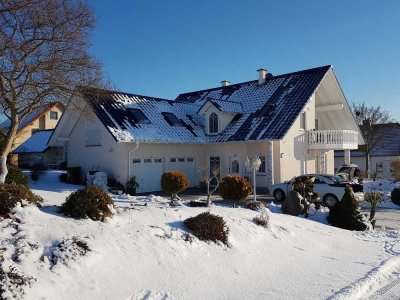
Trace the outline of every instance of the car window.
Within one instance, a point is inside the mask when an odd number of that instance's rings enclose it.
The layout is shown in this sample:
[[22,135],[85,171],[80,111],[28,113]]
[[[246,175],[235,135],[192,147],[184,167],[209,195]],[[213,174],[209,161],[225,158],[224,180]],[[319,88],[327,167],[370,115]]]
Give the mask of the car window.
[[315,177],[314,185],[315,184],[326,184],[326,182],[321,179],[317,177]]
[[341,183],[345,180],[344,179],[338,176],[323,176],[330,180],[334,183]]

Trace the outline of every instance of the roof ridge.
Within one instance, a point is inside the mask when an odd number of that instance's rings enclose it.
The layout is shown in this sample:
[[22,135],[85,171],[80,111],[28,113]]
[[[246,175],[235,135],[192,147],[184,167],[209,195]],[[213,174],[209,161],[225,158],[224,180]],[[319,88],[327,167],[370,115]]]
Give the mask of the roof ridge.
[[137,97],[150,98],[154,100],[161,101],[167,101],[171,102],[175,100],[163,98],[157,97],[149,96],[138,94],[131,93],[120,91],[108,89],[94,88],[87,88],[81,87],[81,89],[86,89],[80,93],[85,94],[86,94],[86,90],[88,91],[92,90],[96,90],[104,92],[106,94],[111,94],[115,95],[116,94],[120,94],[131,97],[133,96]]
[[[246,81],[242,82],[228,85],[229,86],[222,86],[194,91],[190,92],[181,93],[176,97],[175,101],[176,100],[181,96],[182,96],[203,92],[212,91],[220,89],[224,89],[231,88],[236,86],[258,81],[258,79],[254,80]],[[308,69],[300,70],[298,71],[281,74],[267,78],[265,82],[278,78],[291,75],[295,75],[301,73],[307,73],[326,68],[327,70],[333,67],[330,64],[329,65],[319,66],[321,67],[316,67]]]

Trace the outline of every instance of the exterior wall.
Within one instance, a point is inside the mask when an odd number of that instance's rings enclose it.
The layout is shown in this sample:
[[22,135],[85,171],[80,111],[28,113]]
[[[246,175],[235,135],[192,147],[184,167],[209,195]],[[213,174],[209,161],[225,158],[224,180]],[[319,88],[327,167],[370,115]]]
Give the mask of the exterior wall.
[[231,121],[234,118],[235,114],[231,113],[222,112],[217,109],[212,105],[208,105],[210,106],[204,111],[205,123],[205,127],[207,132],[208,132],[209,126],[209,117],[213,112],[217,114],[218,116],[218,126],[219,132],[223,131],[225,128]]
[[92,122],[97,122],[101,137],[102,142],[101,146],[86,146],[86,133],[87,119],[83,117],[80,117],[70,137],[71,141],[68,146],[68,159],[67,163],[68,167],[72,167],[77,166],[81,167],[83,175],[92,170],[101,170],[113,175],[120,182],[126,183],[128,170],[127,161],[127,152],[123,144],[117,143],[106,129],[97,118],[93,118]]
[[[378,177],[385,178],[391,178],[393,175],[390,170],[390,161],[399,158],[395,156],[371,156],[370,159],[370,168],[371,174],[376,173],[378,174]],[[366,161],[365,157],[350,157],[350,162],[359,166],[362,171],[366,170]],[[335,170],[342,165],[344,160],[343,157],[335,157],[334,160],[335,161],[334,166]],[[382,163],[382,171],[378,170],[377,169],[377,163]]]
[[313,95],[302,111],[306,113],[306,129],[301,129],[300,122],[300,114],[283,139],[280,142],[280,152],[275,161],[279,158],[280,170],[280,177],[276,184],[290,179],[301,174],[312,173],[316,172],[315,159],[316,151],[310,151],[308,147],[308,137],[307,130],[311,130],[315,128],[315,98]]
[[[266,160],[266,169],[267,171],[268,157],[268,146],[267,142],[255,142],[251,143],[219,143],[211,144],[206,146],[206,162],[208,163],[210,157],[215,156],[220,156],[221,171],[221,175],[225,175],[230,173],[230,158],[239,158],[241,170],[240,175],[249,177],[250,181],[253,182],[253,176],[251,171],[246,170],[245,165],[245,161],[247,157],[251,157],[257,155],[264,156]],[[264,188],[268,186],[268,180],[267,173],[256,172],[256,181],[257,187],[264,187]]]
[[[12,150],[16,149],[16,148],[32,136],[32,130],[35,129],[46,130],[55,128],[63,112],[58,106],[55,106],[50,109],[44,114],[30,123],[18,132],[13,144]],[[50,111],[54,111],[58,112],[58,118],[59,119],[55,120],[50,119]]]

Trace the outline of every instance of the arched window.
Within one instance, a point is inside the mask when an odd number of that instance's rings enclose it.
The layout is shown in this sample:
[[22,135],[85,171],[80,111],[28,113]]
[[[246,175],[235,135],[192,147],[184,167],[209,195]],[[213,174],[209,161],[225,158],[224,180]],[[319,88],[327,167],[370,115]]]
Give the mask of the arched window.
[[212,113],[209,117],[209,133],[218,133],[218,117],[216,113]]

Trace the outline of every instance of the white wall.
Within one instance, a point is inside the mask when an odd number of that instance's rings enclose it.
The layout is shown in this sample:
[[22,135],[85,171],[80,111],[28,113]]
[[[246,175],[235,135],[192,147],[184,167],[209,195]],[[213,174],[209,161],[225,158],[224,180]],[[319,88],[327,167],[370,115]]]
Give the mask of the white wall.
[[[373,173],[377,173],[379,177],[384,178],[390,178],[394,175],[390,172],[390,161],[395,159],[398,157],[392,156],[371,156],[370,159],[370,168],[371,174]],[[366,161],[365,157],[350,157],[350,162],[359,166],[361,171],[365,171],[366,169]],[[343,157],[335,157],[335,170],[343,164]],[[377,168],[377,163],[382,163],[383,168],[382,172],[378,172],[376,166]]]

